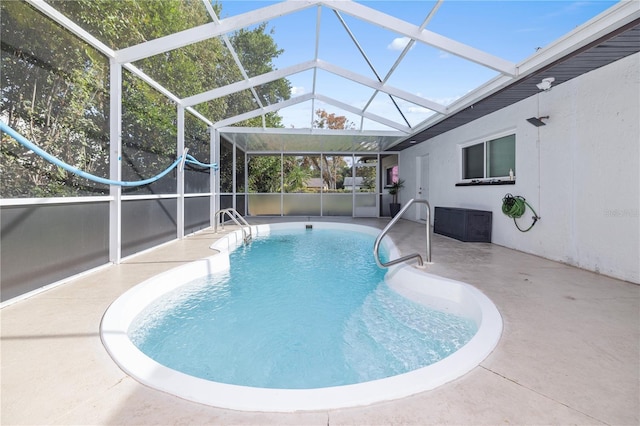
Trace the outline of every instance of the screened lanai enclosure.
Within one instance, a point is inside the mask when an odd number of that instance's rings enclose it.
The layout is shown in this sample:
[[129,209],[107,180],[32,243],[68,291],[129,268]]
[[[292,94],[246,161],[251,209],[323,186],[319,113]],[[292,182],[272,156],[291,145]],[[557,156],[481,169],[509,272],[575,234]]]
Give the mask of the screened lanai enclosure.
[[[444,25],[438,16],[455,17],[464,10],[464,2],[421,1],[422,15],[409,15],[391,2],[324,1],[234,2],[199,0],[26,0],[1,2],[2,94],[1,102],[2,300],[6,300],[209,227],[220,209],[232,207],[245,216],[300,216],[389,217],[390,187],[399,180],[417,179],[402,172],[399,152],[539,92],[536,85],[552,71],[556,85],[637,51],[637,45],[626,41],[637,36],[638,14],[636,2],[601,2],[587,26],[573,29],[584,22],[566,23],[566,28],[523,53],[496,49],[501,39],[515,35],[518,21],[485,39],[476,40]],[[505,179],[515,171],[515,153],[493,156],[491,179]],[[454,90],[442,82],[445,76],[459,76]],[[615,39],[612,48],[596,52],[592,49]],[[558,73],[566,59],[579,59]],[[482,173],[488,160],[476,158]],[[383,50],[392,52],[383,59],[374,53]],[[570,31],[560,42],[542,47]]]

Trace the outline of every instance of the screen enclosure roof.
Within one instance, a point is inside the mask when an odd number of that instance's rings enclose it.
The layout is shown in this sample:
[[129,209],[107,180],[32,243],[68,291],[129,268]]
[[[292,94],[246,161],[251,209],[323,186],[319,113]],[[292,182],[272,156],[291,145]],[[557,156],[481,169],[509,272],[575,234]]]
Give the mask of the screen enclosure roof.
[[[185,24],[180,31],[131,45],[120,45],[120,40],[104,40],[56,9],[56,1],[26,0],[33,6],[87,42],[219,132],[222,138],[237,143],[240,149],[253,152],[377,152],[401,150],[535,94],[542,79],[552,77],[556,85],[640,50],[640,2],[632,0],[593,2],[601,5],[586,22],[565,22],[569,27],[562,34],[548,33],[552,40],[539,40],[541,45],[511,51],[504,48],[506,38],[517,37],[526,17],[522,13],[504,21],[504,14],[496,14],[495,22],[473,22],[474,7],[508,9],[524,2],[465,2],[442,0],[418,2],[404,1],[293,0],[285,1],[220,1],[222,17],[217,15],[209,0],[202,0],[202,25]],[[145,59],[217,38],[234,59],[239,79],[199,93],[189,93],[166,84],[165,71],[146,66]],[[272,71],[259,74],[250,72],[230,41],[230,36],[239,30],[249,30],[265,23],[282,52]],[[252,108],[232,116],[208,117],[199,112],[199,105],[244,91],[250,92],[253,99]],[[313,129],[314,113],[320,109],[348,118],[349,130]],[[283,78],[291,81],[292,93],[290,99],[273,101],[261,94],[261,86]],[[542,20],[549,18],[572,1],[536,2]],[[264,114],[276,112],[283,117],[284,128],[265,128]],[[245,120],[263,116],[263,128],[236,127]],[[423,14],[410,13],[418,3],[422,8]]]

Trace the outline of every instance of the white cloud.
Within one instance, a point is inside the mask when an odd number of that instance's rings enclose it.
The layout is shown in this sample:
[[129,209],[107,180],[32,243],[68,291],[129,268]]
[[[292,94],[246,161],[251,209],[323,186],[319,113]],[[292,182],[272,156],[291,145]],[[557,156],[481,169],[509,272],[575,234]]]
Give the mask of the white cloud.
[[306,93],[305,88],[301,86],[293,86],[291,89],[291,95],[302,95]]
[[400,38],[395,38],[387,47],[387,49],[400,51],[404,49],[411,39],[408,37],[398,37]]
[[446,59],[451,57],[453,56],[449,53],[445,51],[440,50],[438,54],[438,57],[441,59]]
[[407,109],[407,110],[409,113],[426,114],[433,112],[427,108],[420,106],[413,106],[408,108]]

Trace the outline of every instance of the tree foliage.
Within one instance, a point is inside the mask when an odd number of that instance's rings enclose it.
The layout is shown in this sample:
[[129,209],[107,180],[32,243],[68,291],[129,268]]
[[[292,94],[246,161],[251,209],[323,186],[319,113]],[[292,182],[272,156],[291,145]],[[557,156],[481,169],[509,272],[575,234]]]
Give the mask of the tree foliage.
[[351,122],[344,116],[338,116],[334,113],[329,113],[322,109],[317,109],[315,113],[317,117],[314,121],[314,127],[322,129],[355,129],[355,124]]
[[[340,189],[344,180],[344,176],[351,176],[351,171],[342,156],[335,156],[331,157],[323,156],[322,175],[324,181],[330,190],[336,190]],[[315,110],[316,118],[314,121],[314,127],[324,129],[353,129],[356,125],[351,122],[344,116],[338,116],[334,113],[329,113],[322,109]],[[321,165],[316,164],[317,168]]]
[[[107,178],[109,167],[109,61],[100,53],[22,1],[2,1],[0,5],[2,54],[0,118],[46,151],[77,168]],[[47,0],[50,4],[111,48],[117,50],[210,22],[201,0]],[[122,107],[123,179],[136,180],[153,176],[173,162],[176,155],[176,105],[135,76],[124,70]],[[243,75],[221,39],[214,38],[137,61],[135,65],[179,97],[185,97],[241,80]],[[19,145],[6,135],[2,135],[0,197],[33,197],[99,194],[108,192],[108,187],[76,177],[44,161]],[[281,54],[266,23],[228,35],[249,75],[256,75],[273,70],[273,60]],[[253,95],[248,90],[195,106],[198,111],[213,122],[258,108]],[[208,136],[204,126],[187,119],[184,142],[191,152],[206,155],[201,160],[208,161]],[[283,78],[258,88],[261,102],[267,104],[290,98],[290,83]],[[136,192],[175,192],[175,177],[170,175]],[[282,127],[281,118],[274,112],[265,117],[267,126]],[[237,124],[262,126],[262,117]],[[215,3],[214,8],[219,15],[222,5]]]
[[[337,192],[343,190],[345,177],[352,177],[352,169],[341,155],[326,155],[284,156],[281,162],[280,155],[266,155],[262,156],[252,156],[249,161],[248,186],[250,192],[272,193],[287,192],[308,192],[314,190],[308,187],[311,177],[321,176],[325,187],[324,191]],[[332,129],[351,129],[355,126],[346,117],[327,112],[322,109],[317,109],[313,127]],[[369,174],[373,173],[375,178],[375,169],[367,168],[361,171],[365,174],[362,186],[366,189],[370,189],[371,185],[375,188],[375,180],[372,182]]]

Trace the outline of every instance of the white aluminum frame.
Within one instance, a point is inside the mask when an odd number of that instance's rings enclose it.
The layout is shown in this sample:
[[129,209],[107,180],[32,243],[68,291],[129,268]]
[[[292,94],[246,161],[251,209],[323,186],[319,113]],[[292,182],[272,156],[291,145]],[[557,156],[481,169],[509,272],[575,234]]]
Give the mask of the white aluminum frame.
[[[219,162],[220,138],[226,127],[247,119],[262,115],[264,128],[264,114],[304,102],[310,101],[314,112],[316,99],[360,116],[362,122],[367,118],[398,131],[398,143],[409,134],[416,134],[517,81],[521,80],[548,65],[640,17],[640,3],[633,0],[623,0],[546,48],[517,64],[505,60],[425,29],[426,25],[440,7],[442,0],[438,0],[421,25],[417,26],[358,3],[346,0],[289,0],[220,20],[207,0],[202,0],[213,22],[133,46],[114,51],[43,0],[24,0],[35,8],[105,55],[110,62],[110,178],[118,181],[121,177],[121,124],[122,68],[128,70],[175,103],[178,111],[178,137],[176,141],[176,154],[181,155],[184,151],[184,111],[186,110],[209,126],[211,134],[211,162]],[[347,14],[381,28],[389,30],[409,38],[409,42],[386,76],[377,81],[321,60],[318,55],[322,8]],[[317,7],[315,56],[313,60],[250,78],[232,47],[227,34],[236,30],[307,9]],[[450,53],[500,73],[497,77],[448,106],[443,105],[391,86],[386,82],[416,41]],[[215,89],[181,99],[132,64],[136,61],[214,37],[222,37],[242,74],[243,80]],[[436,113],[413,128],[366,111],[379,91],[431,110]],[[358,84],[374,89],[374,94],[362,110],[317,92],[316,82],[318,70],[329,72]],[[307,70],[313,70],[313,89],[311,93],[264,107],[254,87]],[[197,104],[218,98],[241,90],[250,90],[259,105],[258,109],[213,123],[193,108]],[[110,204],[109,258],[112,263],[121,262],[121,205],[123,198],[120,187],[111,185],[108,199]],[[178,225],[177,238],[183,238],[184,232],[184,178],[179,176],[177,193],[166,196],[178,198]],[[211,211],[215,211],[219,201],[219,181],[211,173]],[[27,199],[23,200],[2,200],[1,205],[13,205],[22,203],[44,204]],[[76,202],[104,200],[104,197],[75,197]],[[308,131],[307,134],[323,134],[316,131]],[[391,152],[392,146],[386,146],[385,151]],[[260,128],[250,130],[258,134]]]

